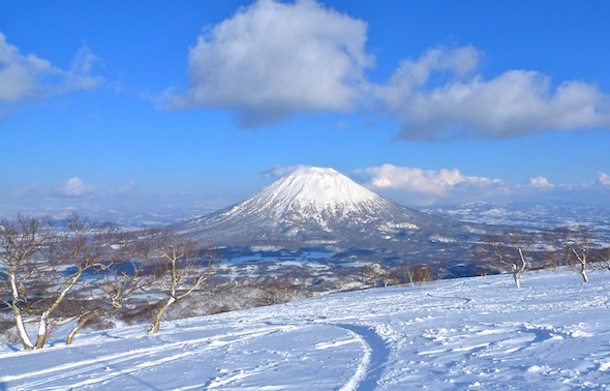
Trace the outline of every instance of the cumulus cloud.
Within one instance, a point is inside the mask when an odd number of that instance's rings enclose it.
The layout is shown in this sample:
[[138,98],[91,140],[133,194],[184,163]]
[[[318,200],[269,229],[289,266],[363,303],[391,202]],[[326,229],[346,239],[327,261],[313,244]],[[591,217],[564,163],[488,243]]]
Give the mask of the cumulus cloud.
[[437,204],[456,204],[473,201],[496,202],[516,201],[583,200],[590,202],[607,202],[607,192],[610,188],[610,175],[600,171],[596,182],[553,184],[545,176],[531,177],[527,183],[508,183],[500,179],[465,175],[457,169],[424,170],[420,168],[402,167],[386,164],[381,166],[362,169],[357,171],[357,175],[363,180],[364,185],[374,191],[395,201],[406,205],[427,206]]
[[92,64],[98,59],[85,47],[81,48],[75,56],[69,70],[63,70],[54,66],[48,61],[31,54],[25,55],[20,53],[18,48],[8,43],[5,36],[0,32],[0,103],[13,103],[33,98],[40,98],[55,94],[63,93],[74,90],[95,88],[101,79],[90,74]]
[[401,138],[431,140],[465,137],[510,138],[551,130],[568,130],[610,126],[610,96],[599,91],[595,85],[577,81],[566,81],[553,88],[549,77],[537,71],[519,70],[509,70],[494,78],[488,80],[476,73],[482,54],[473,47],[456,48],[438,48],[430,50],[418,59],[404,61],[387,84],[376,88],[377,97],[385,104],[389,112],[402,122]]
[[513,138],[542,132],[610,127],[610,96],[600,91],[594,84],[573,80],[552,82],[550,77],[536,70],[511,69],[490,78],[481,74],[480,65],[483,54],[473,46],[430,48],[418,58],[404,60],[385,84],[369,83],[364,72],[373,65],[373,58],[366,50],[367,23],[326,7],[313,0],[297,0],[293,3],[283,3],[276,0],[259,0],[250,6],[240,8],[232,17],[205,30],[189,53],[189,84],[187,89],[169,99],[168,106],[172,108],[215,107],[235,112],[242,127],[255,127],[272,123],[297,113],[312,113],[324,111],[343,112],[356,111],[387,115],[401,123],[399,138],[410,140],[443,140],[459,138]]
[[419,168],[400,167],[389,164],[358,170],[358,174],[368,177],[367,186],[374,190],[390,194],[404,202],[414,204],[430,204],[440,201],[459,198],[464,199],[470,197],[481,197],[485,193],[491,191],[502,191],[503,182],[498,179],[464,175],[457,169],[424,170]]
[[87,184],[77,177],[74,177],[69,179],[65,182],[57,186],[53,194],[58,197],[73,197],[75,198],[87,196],[92,194],[96,191],[95,186]]
[[552,183],[549,182],[547,178],[539,176],[540,177],[536,177],[530,178],[530,186],[535,188],[542,189],[549,189],[555,187]]
[[364,70],[372,64],[372,58],[363,50],[366,40],[367,26],[364,22],[324,7],[312,0],[298,0],[293,4],[269,0],[260,0],[248,7],[243,7],[233,16],[203,33],[189,53],[189,88],[185,93],[170,100],[170,107],[217,107],[235,110],[242,126],[253,127],[273,122],[297,112],[348,111],[354,108],[367,84],[363,75]]
[[[467,202],[480,201],[493,203],[504,202],[512,202],[584,200],[588,202],[606,202],[610,183],[610,175],[600,172],[597,180],[581,183],[552,183],[544,176],[533,177],[523,183],[509,183],[502,179],[463,174],[458,168],[433,170],[414,167],[403,167],[390,164],[355,170],[350,177],[355,178],[362,185],[379,194],[403,205],[421,206],[440,205],[453,205]],[[262,173],[263,177],[280,178],[302,168],[311,167],[307,165],[295,165],[293,166],[280,166],[269,169]]]

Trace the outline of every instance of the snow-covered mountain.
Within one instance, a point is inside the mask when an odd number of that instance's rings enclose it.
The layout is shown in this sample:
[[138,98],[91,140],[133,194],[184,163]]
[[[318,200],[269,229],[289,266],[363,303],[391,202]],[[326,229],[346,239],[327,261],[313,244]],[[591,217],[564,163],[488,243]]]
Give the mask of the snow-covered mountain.
[[212,214],[195,219],[179,227],[181,231],[214,246],[270,246],[286,248],[319,247],[334,246],[338,248],[385,249],[394,247],[404,249],[410,244],[435,243],[454,243],[464,239],[477,230],[473,226],[403,207],[378,195],[331,168],[303,167],[283,177],[260,192],[242,202]]

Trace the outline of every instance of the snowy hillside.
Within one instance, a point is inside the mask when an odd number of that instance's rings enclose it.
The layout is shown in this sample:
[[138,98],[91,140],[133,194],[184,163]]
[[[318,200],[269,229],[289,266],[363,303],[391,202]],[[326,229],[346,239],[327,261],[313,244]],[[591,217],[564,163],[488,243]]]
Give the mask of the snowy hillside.
[[146,336],[143,325],[80,335],[72,347],[65,347],[57,340],[55,345],[36,352],[13,351],[5,345],[0,349],[0,390],[66,390],[191,390],[399,390],[412,389],[455,390],[477,389],[484,390],[525,389],[539,390],[610,389],[610,274],[593,274],[589,285],[583,285],[575,274],[565,271],[526,274],[522,289],[516,290],[508,276],[493,276],[443,281],[428,285],[362,291],[299,301],[283,305],[165,323],[157,336]]

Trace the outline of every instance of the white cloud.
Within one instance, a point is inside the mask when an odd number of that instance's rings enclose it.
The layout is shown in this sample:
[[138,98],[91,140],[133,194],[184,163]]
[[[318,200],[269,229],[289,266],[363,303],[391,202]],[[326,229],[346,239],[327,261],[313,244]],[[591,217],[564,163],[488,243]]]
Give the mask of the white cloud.
[[607,174],[603,172],[600,172],[598,175],[598,181],[601,185],[606,187],[610,187],[610,175]]
[[610,175],[600,172],[596,182],[553,184],[545,177],[531,177],[528,183],[508,183],[500,179],[465,175],[456,168],[451,169],[425,170],[418,168],[394,166],[388,163],[381,166],[362,169],[357,171],[357,175],[362,178],[365,186],[378,193],[395,201],[405,205],[427,206],[437,204],[457,204],[474,201],[495,202],[519,201],[584,200],[588,202],[602,202],[607,203],[607,189],[610,189]]
[[305,168],[312,167],[308,165],[292,165],[290,166],[280,166],[274,167],[264,171],[262,174],[264,178],[265,177],[280,178],[290,174],[300,169]]
[[137,185],[137,181],[133,180],[129,182],[120,186],[117,190],[112,190],[108,193],[111,195],[122,195],[131,193],[136,187]]
[[25,197],[33,195],[40,194],[41,191],[41,187],[36,183],[32,183],[17,189],[14,193],[15,196],[20,197]]
[[242,127],[254,127],[271,123],[297,113],[360,111],[388,115],[401,123],[400,137],[404,139],[435,140],[476,137],[487,138],[511,138],[553,130],[574,130],[610,126],[610,96],[602,92],[593,84],[580,81],[561,81],[553,85],[549,76],[535,70],[508,70],[492,78],[486,78],[479,72],[482,53],[472,46],[430,49],[418,58],[403,61],[387,83],[375,85],[367,81],[364,71],[373,65],[372,56],[366,52],[367,26],[365,22],[325,7],[314,0],[297,0],[293,3],[283,3],[276,0],[259,0],[250,6],[241,8],[230,18],[204,31],[189,52],[189,88],[184,92],[169,99],[169,106],[174,108],[205,107],[223,108],[235,112]]
[[69,179],[64,183],[59,185],[55,190],[54,195],[60,197],[82,197],[93,194],[96,190],[94,186],[84,183],[79,177],[74,177]]
[[184,94],[173,98],[169,105],[175,107],[219,107],[235,110],[242,125],[250,127],[272,122],[297,112],[348,111],[363,97],[362,91],[366,84],[363,74],[364,69],[372,64],[372,59],[364,51],[367,27],[365,23],[324,7],[312,0],[298,0],[293,4],[269,0],[260,0],[250,6],[241,8],[232,18],[226,20],[200,36],[196,45],[189,52],[189,90]]
[[101,82],[101,77],[94,76],[91,74],[94,64],[100,62],[100,59],[91,52],[88,47],[83,46],[76,53],[71,62],[70,70],[64,73],[63,71],[64,81],[61,87],[63,93],[72,90],[93,89]]
[[74,90],[94,88],[99,83],[100,79],[90,74],[92,63],[96,61],[96,57],[85,47],[80,49],[73,60],[71,70],[64,71],[54,66],[48,61],[31,54],[27,55],[21,54],[18,48],[8,43],[5,36],[0,32],[0,103],[13,103],[33,98],[39,98],[54,94],[63,93]]
[[[378,87],[375,94],[387,105],[388,110],[402,122],[401,137],[407,139],[425,139],[430,140],[473,136],[507,138],[551,130],[567,130],[610,126],[610,97],[598,90],[596,86],[578,81],[564,82],[552,89],[550,78],[538,71],[512,70],[486,81],[481,74],[475,74],[481,55],[477,50],[471,47],[450,49],[431,49],[416,61],[410,60],[403,62],[387,85]],[[438,83],[438,76],[444,76],[445,83]]]
[[530,178],[530,186],[535,188],[542,189],[549,189],[555,187],[552,183],[549,182],[547,178],[538,176],[540,177],[536,177]]
[[389,164],[381,165],[383,166],[367,168],[357,172],[369,178],[366,185],[376,191],[391,194],[405,203],[414,204],[431,204],[436,202],[460,199],[461,200],[473,197],[482,197],[486,193],[495,191],[504,192],[502,180],[490,178],[464,175],[457,169],[424,170],[419,168],[400,167]]

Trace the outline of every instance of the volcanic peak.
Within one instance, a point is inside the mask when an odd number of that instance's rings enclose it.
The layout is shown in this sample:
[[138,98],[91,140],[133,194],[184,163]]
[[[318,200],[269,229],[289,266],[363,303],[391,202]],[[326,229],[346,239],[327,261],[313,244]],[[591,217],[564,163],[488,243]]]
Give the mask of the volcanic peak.
[[308,167],[301,167],[261,191],[257,198],[264,202],[278,206],[301,205],[306,205],[318,211],[339,206],[348,206],[372,201],[380,197],[332,168]]

